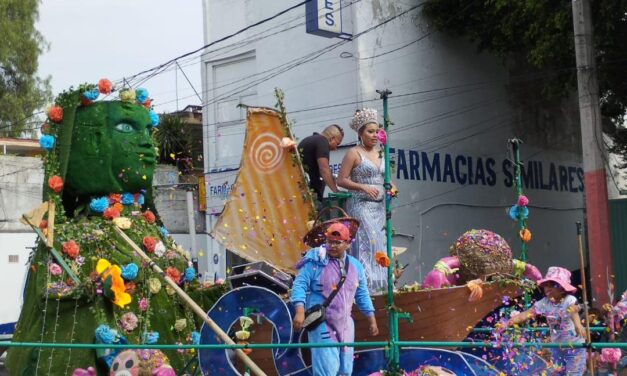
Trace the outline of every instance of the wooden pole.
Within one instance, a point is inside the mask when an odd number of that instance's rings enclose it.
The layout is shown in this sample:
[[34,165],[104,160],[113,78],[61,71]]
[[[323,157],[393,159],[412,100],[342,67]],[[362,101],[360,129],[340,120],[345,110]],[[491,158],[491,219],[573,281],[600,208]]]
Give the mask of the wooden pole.
[[[234,345],[235,343],[213,320],[209,318],[205,311],[197,304],[168,276],[164,272],[157,264],[153,262],[151,258],[131,239],[118,227],[114,226],[115,231],[125,240],[142,259],[148,263],[150,267],[164,279],[169,286],[173,288],[178,295],[198,316],[202,318],[205,323],[223,340],[225,344]],[[267,376],[241,349],[236,349],[235,352],[238,357],[255,375],[262,376]]]
[[55,201],[51,200],[49,201],[48,218],[48,224],[47,228],[48,232],[47,235],[47,239],[48,247],[52,248],[54,245],[54,236],[55,216],[56,210]]
[[[591,335],[589,319],[588,312],[588,308],[587,289],[585,267],[583,251],[583,245],[582,226],[581,222],[576,222],[578,242],[581,281],[583,302],[584,304],[584,316],[586,328],[586,342],[591,344]],[[594,375],[594,360],[592,356],[592,351],[589,347],[587,351],[588,353],[590,375]]]

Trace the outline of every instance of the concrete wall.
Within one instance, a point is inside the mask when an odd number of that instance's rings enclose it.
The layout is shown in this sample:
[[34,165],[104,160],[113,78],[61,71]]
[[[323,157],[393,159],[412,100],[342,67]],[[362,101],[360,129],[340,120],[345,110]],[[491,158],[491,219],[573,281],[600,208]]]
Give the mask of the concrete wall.
[[3,302],[5,302],[0,310],[0,324],[16,322],[19,317],[22,303],[22,296],[28,265],[28,261],[31,248],[35,246],[37,237],[34,233],[6,233],[2,232],[0,236],[0,285],[3,286],[1,296]]
[[18,222],[22,214],[27,212],[39,205],[41,202],[43,182],[43,175],[42,162],[40,158],[32,157],[19,157],[7,155],[0,155],[0,232],[21,232],[30,231],[31,228]]
[[23,213],[30,211],[41,203],[43,180],[42,162],[40,158],[32,157],[19,157],[8,155],[0,155],[0,285],[3,286],[2,298],[4,302],[12,302],[0,308],[0,323],[7,323],[17,321],[21,307],[23,286],[25,280],[29,253],[36,242],[36,236],[28,226],[19,223],[19,219]]

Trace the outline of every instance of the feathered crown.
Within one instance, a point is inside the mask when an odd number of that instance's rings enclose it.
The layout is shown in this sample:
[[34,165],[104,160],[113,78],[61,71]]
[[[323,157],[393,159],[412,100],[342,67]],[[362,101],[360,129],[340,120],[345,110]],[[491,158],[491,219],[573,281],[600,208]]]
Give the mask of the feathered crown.
[[360,110],[357,110],[350,123],[350,127],[357,132],[364,126],[370,123],[374,123],[378,125],[379,124],[378,119],[378,114],[376,109],[369,108],[365,108]]

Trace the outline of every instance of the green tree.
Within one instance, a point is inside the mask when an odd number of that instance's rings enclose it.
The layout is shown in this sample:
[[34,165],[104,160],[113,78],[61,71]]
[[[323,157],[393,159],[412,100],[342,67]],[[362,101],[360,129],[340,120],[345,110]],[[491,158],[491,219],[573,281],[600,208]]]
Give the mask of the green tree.
[[165,114],[161,116],[160,126],[153,132],[154,143],[158,150],[158,162],[162,164],[169,164],[177,166],[181,171],[185,172],[188,168],[186,162],[192,156],[192,135],[187,124],[184,119],[174,114]]
[[[538,93],[547,99],[554,99],[571,94],[576,90],[576,63],[575,58],[571,0],[427,0],[422,11],[438,30],[474,41],[480,50],[486,50],[502,58],[508,67],[516,67],[515,72],[524,72],[518,79],[514,76],[513,83],[527,84],[535,78]],[[602,115],[606,122],[604,129],[613,136],[619,151],[623,151],[623,156],[627,157],[627,137],[620,137],[619,126],[623,124],[627,108],[627,0],[592,1],[592,13]]]
[[37,77],[38,57],[47,46],[41,34],[35,29],[35,22],[38,17],[39,0],[0,0],[0,135],[19,136],[26,130],[30,130],[34,128],[33,114],[35,110],[41,108],[50,97],[50,91],[49,78],[43,79]]

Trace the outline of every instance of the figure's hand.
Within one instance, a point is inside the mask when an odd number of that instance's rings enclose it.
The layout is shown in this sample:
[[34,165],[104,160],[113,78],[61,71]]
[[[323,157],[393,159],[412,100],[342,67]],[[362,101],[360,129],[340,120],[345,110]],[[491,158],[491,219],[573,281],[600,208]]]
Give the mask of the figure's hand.
[[369,334],[372,336],[376,336],[379,334],[379,330],[375,319],[374,321],[374,318],[370,321],[369,330]]
[[586,339],[587,337],[586,331],[585,331],[584,327],[580,324],[576,324],[575,327],[577,334],[582,338]]
[[380,190],[377,187],[369,185],[363,185],[362,187],[362,191],[368,195],[368,196],[374,200],[378,199],[380,194]]
[[298,309],[297,307],[296,311],[295,316],[293,321],[294,331],[299,332],[302,328],[305,317],[304,309]]

